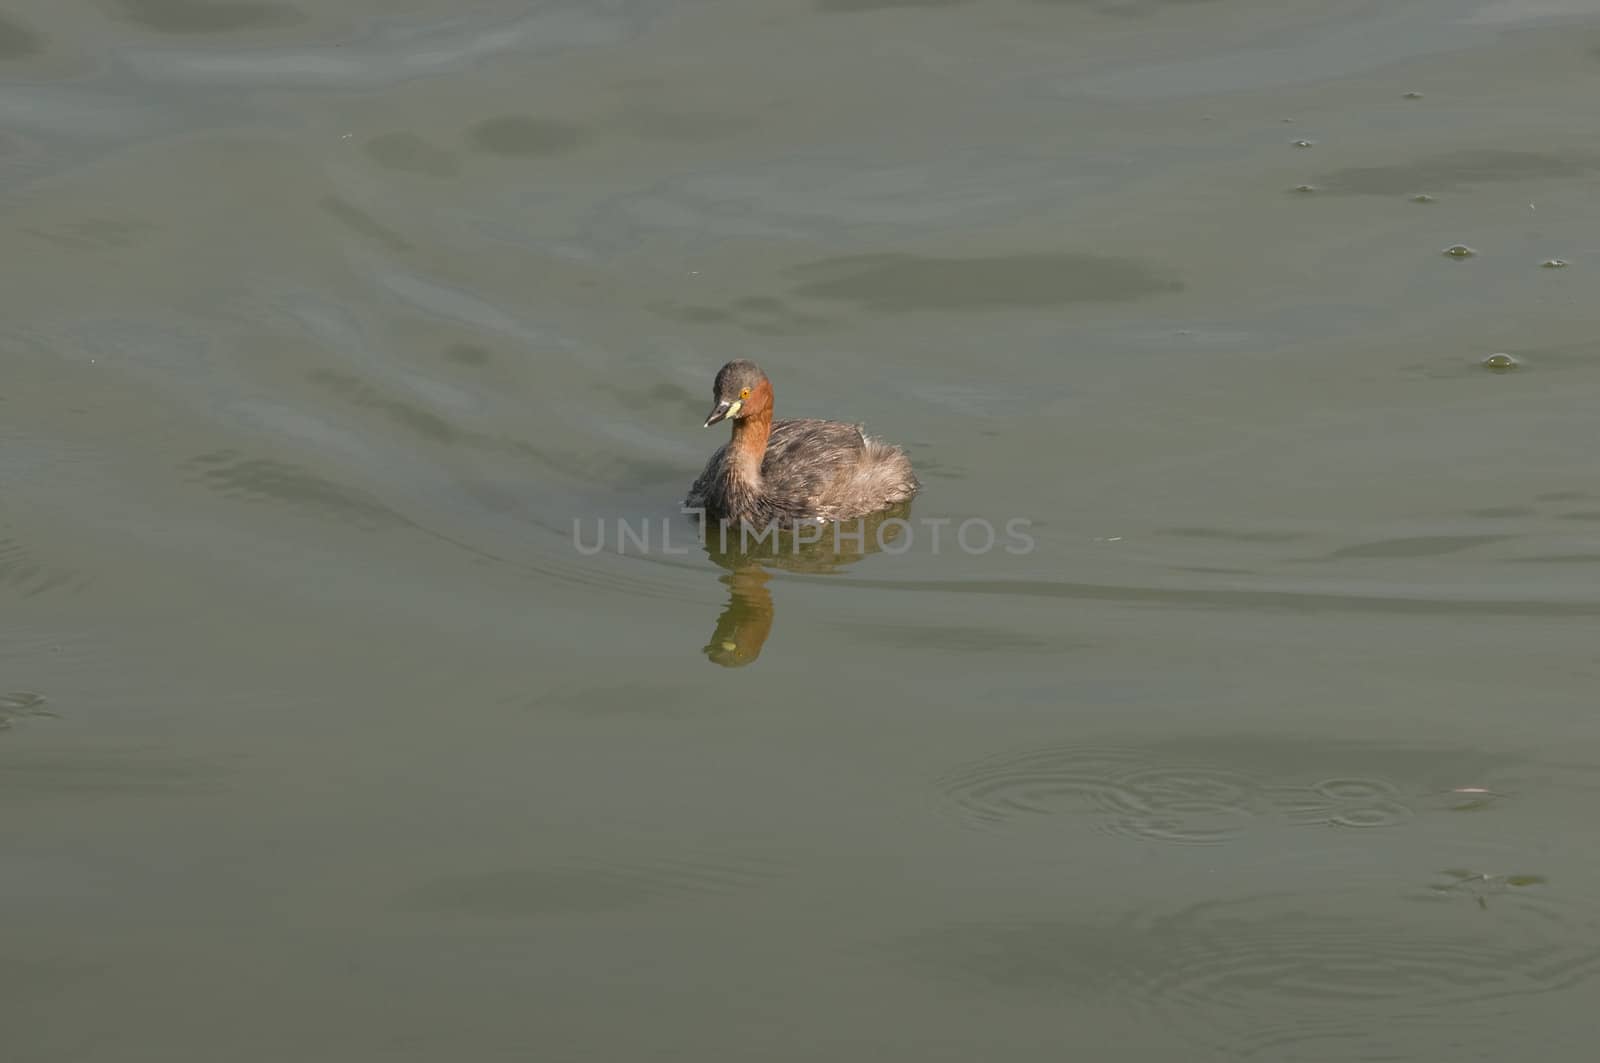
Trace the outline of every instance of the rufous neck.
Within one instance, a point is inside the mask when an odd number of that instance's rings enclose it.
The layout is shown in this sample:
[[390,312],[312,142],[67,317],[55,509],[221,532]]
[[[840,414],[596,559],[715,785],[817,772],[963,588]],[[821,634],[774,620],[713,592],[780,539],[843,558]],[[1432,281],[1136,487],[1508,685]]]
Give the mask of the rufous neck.
[[733,428],[730,449],[730,455],[736,473],[746,480],[758,480],[771,430],[772,413],[768,410],[749,415],[736,421]]

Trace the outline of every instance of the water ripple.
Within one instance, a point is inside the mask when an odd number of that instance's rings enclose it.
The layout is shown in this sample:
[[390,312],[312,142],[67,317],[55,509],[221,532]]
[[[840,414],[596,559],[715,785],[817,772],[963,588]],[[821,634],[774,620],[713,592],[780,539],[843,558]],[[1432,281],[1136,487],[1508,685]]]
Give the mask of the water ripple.
[[1266,809],[1263,786],[1246,776],[1223,769],[1194,765],[1165,766],[1149,764],[1148,756],[1136,750],[1057,748],[989,760],[941,780],[940,787],[977,823],[996,823],[1016,817],[1070,811],[1096,811],[1102,814],[1102,826],[1112,832],[1179,842],[1217,842],[1233,836],[1248,819]]
[[1054,580],[895,580],[853,579],[854,586],[892,591],[1006,595],[1209,609],[1281,611],[1303,614],[1338,612],[1410,615],[1561,617],[1600,617],[1600,599],[1589,597],[1557,598],[1438,596],[1399,593],[1381,594],[1342,593],[1332,590],[1257,588],[1196,588],[1117,584],[1099,584]]
[[538,11],[512,19],[461,18],[424,25],[382,24],[364,40],[348,39],[240,51],[213,48],[135,47],[126,49],[126,61],[141,76],[151,81],[250,86],[372,88],[488,62],[512,54],[527,58],[617,44],[642,32],[652,17],[649,7],[614,1],[602,4],[544,4]]
[[15,691],[0,696],[0,732],[10,728],[14,720],[30,717],[47,717],[53,715],[43,707],[47,700],[44,695],[30,691]]
[[75,591],[85,586],[85,579],[77,573],[42,561],[24,544],[11,537],[0,537],[0,589],[6,589],[28,599],[63,589]]
[[[1237,750],[1164,748],[1111,749],[1064,745],[995,756],[957,770],[937,780],[937,787],[971,825],[987,828],[1034,816],[1091,815],[1096,828],[1110,833],[1175,843],[1212,844],[1230,840],[1255,822],[1358,829],[1399,827],[1425,811],[1476,811],[1504,795],[1478,784],[1498,770],[1478,758],[1456,754],[1348,749],[1266,748],[1241,741]],[[1376,765],[1399,779],[1328,772],[1332,766]],[[1271,776],[1232,765],[1240,762],[1280,765]]]
[[915,932],[893,944],[893,951],[927,972],[998,992],[1106,1000],[1106,1006],[1133,1007],[1145,1017],[1235,1059],[1310,1060],[1381,1058],[1374,1022],[1451,1029],[1465,1035],[1475,1022],[1493,1021],[1493,1003],[1532,994],[1579,989],[1600,976],[1600,925],[1592,903],[1553,893],[1533,875],[1519,879],[1530,884],[1484,910],[1453,902],[1418,906],[1333,893],[1269,894],[1203,901],[1175,909],[1130,913],[1110,921],[1030,920],[955,923]]

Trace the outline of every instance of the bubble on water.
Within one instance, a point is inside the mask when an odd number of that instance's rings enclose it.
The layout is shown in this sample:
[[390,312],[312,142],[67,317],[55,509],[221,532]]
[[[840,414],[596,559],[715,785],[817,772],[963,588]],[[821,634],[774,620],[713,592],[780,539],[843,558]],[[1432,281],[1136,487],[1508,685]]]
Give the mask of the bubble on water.
[[1416,203],[1424,204],[1436,202],[1436,197],[1425,193],[1418,193],[1410,197],[1410,201]]
[[1292,191],[1301,194],[1311,194],[1318,190],[1316,186],[1308,184],[1295,185]]
[[1499,352],[1490,355],[1481,362],[1485,368],[1495,371],[1507,371],[1519,368],[1521,363],[1513,355],[1503,352]]
[[1409,91],[1403,94],[1403,98],[1413,100],[1423,98],[1423,93],[1413,91]]
[[1552,258],[1542,262],[1540,267],[1548,269],[1560,269],[1565,268],[1570,264],[1566,261],[1558,258]]
[[1446,255],[1444,256],[1460,259],[1470,258],[1478,254],[1476,250],[1463,244],[1455,244],[1443,249],[1442,254]]

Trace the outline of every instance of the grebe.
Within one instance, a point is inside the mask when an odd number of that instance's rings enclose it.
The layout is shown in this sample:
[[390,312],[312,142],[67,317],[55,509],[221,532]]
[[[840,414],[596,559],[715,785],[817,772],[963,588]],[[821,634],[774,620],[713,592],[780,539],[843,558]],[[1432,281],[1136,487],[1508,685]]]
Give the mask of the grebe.
[[773,388],[766,374],[750,360],[734,360],[721,367],[713,387],[714,405],[704,427],[730,419],[733,423],[731,441],[716,451],[690,490],[684,505],[703,510],[711,520],[782,526],[846,520],[870,514],[910,499],[921,487],[904,452],[898,447],[867,436],[859,425],[813,419],[773,420]]

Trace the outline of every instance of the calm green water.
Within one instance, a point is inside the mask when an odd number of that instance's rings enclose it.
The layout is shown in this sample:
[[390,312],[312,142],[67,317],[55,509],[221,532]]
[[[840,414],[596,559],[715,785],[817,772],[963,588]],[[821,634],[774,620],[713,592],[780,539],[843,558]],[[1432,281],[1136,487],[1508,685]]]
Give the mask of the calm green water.
[[[0,21],[0,935],[0,1048],[13,1060],[843,1060],[1588,1061],[1600,967],[1599,469],[1597,465],[1600,13],[1589,0],[642,2],[486,0],[14,0]],[[783,414],[850,418],[907,447],[927,486],[885,548],[747,560],[696,547],[675,506],[722,432],[701,430],[716,367],[741,355],[766,366]]]

